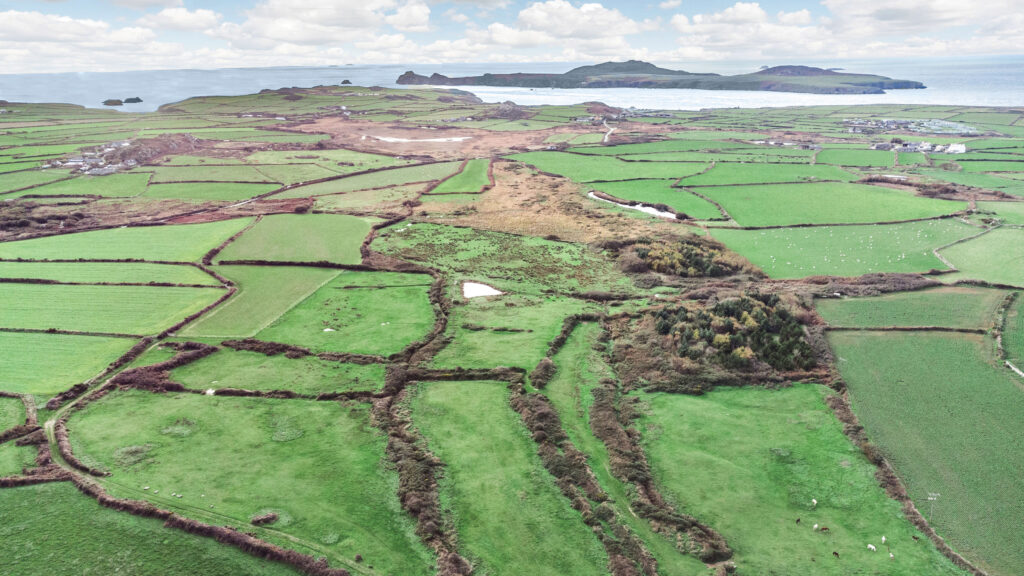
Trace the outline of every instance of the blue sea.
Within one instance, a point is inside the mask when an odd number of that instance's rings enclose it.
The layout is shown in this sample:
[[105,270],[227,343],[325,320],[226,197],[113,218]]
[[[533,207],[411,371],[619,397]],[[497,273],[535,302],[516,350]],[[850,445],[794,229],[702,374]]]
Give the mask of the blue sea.
[[[549,89],[465,87],[487,102],[513,101],[522,105],[561,104],[600,101],[612,106],[689,110],[736,107],[749,108],[805,105],[912,104],[996,106],[1024,106],[1024,56],[997,56],[930,59],[826,60],[803,60],[796,62],[658,62],[660,66],[697,72],[733,74],[757,71],[762,65],[803,64],[919,81],[928,87],[923,90],[895,90],[883,95],[824,95],[768,92],[646,89]],[[426,75],[436,72],[450,76],[519,72],[564,72],[582,63],[557,63],[481,64],[349,65],[322,67],[286,67],[32,74],[0,74],[0,99],[15,102],[65,102],[100,108],[103,99],[141,97],[144,103],[125,105],[119,110],[140,112],[153,111],[161,105],[201,95],[242,95],[265,89],[339,84],[346,79],[356,85],[398,87],[394,80],[407,69]]]

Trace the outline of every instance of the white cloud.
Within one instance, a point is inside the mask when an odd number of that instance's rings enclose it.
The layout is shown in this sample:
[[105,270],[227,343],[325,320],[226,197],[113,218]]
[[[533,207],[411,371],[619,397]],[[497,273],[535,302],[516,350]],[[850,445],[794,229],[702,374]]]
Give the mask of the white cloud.
[[241,23],[226,22],[209,33],[213,36],[228,40],[233,47],[244,49],[269,50],[282,43],[315,46],[335,46],[372,37],[375,30],[385,22],[385,13],[397,6],[395,0],[336,0],[320,3],[303,0],[265,0],[246,12],[246,19]]
[[682,3],[682,0],[665,0],[658,5],[660,9],[667,10],[674,9],[680,7]]
[[182,0],[112,0],[112,3],[119,6],[133,8],[142,9],[158,7],[163,7],[182,6]]
[[393,27],[398,30],[410,32],[424,32],[429,30],[430,10],[429,6],[421,0],[409,0],[406,4],[398,8],[395,13],[385,17],[385,21]]
[[459,23],[467,23],[470,19],[468,16],[458,11],[453,8],[451,8],[445,12],[444,15],[453,21]]
[[157,13],[143,16],[136,22],[141,26],[152,28],[183,30],[203,30],[215,27],[223,16],[211,10],[201,9],[190,11],[182,6],[172,8],[166,8]]
[[532,30],[542,31],[559,38],[586,38],[630,35],[655,26],[652,22],[639,23],[627,17],[616,9],[609,9],[598,3],[586,3],[577,7],[565,0],[549,0],[545,2],[534,2],[518,13],[518,22],[521,27]]

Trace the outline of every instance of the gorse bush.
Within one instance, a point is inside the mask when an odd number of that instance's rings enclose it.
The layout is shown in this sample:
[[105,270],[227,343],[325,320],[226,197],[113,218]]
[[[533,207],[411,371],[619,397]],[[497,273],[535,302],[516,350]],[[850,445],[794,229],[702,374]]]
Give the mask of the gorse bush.
[[810,369],[816,365],[814,354],[806,340],[801,322],[780,302],[777,294],[750,293],[741,297],[724,300],[708,308],[695,309],[691,307],[664,308],[656,313],[655,327],[658,333],[671,337],[677,346],[677,354],[695,361],[704,358],[712,358],[728,368],[741,369],[750,367],[754,359],[759,360],[779,370]]
[[685,238],[677,242],[668,244],[639,244],[633,250],[651,271],[685,277],[719,277],[734,274],[742,270],[745,264],[741,257],[727,251],[721,246],[709,241],[696,238]]

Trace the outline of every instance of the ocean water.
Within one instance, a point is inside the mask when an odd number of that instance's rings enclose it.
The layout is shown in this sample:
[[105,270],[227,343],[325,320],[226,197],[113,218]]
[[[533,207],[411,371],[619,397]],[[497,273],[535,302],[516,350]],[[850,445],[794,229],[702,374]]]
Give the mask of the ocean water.
[[[907,60],[803,60],[796,62],[658,62],[664,67],[700,72],[735,74],[756,71],[762,65],[805,64],[920,81],[928,87],[923,90],[895,90],[883,95],[826,95],[768,92],[614,88],[610,89],[549,89],[464,87],[487,102],[513,101],[522,105],[561,104],[600,101],[613,106],[688,110],[736,107],[748,108],[831,104],[836,105],[904,103],[917,104],[995,106],[1024,106],[1024,56],[1000,56]],[[346,79],[356,85],[398,87],[394,80],[407,69],[426,75],[437,72],[450,76],[468,76],[488,72],[503,73],[523,71],[563,73],[580,63],[481,64],[347,65],[324,67],[289,67],[32,74],[0,74],[0,99],[15,102],[64,102],[99,108],[104,99],[140,96],[144,103],[122,106],[119,110],[140,112],[153,111],[161,105],[201,95],[242,95],[265,89],[339,84]]]

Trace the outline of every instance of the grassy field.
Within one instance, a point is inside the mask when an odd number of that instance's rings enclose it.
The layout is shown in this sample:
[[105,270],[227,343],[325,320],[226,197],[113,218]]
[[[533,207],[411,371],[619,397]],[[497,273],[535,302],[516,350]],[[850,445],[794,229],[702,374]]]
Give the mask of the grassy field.
[[817,164],[830,164],[842,166],[867,167],[893,167],[895,160],[894,152],[877,150],[835,149],[824,149],[817,156]]
[[582,311],[585,307],[582,302],[565,298],[506,295],[498,298],[470,298],[463,305],[452,308],[447,334],[454,337],[453,341],[435,356],[434,365],[443,368],[484,368],[499,365],[520,367],[529,371],[544,357],[550,341],[558,335],[564,318]]
[[931,178],[972,187],[995,190],[1019,197],[1024,197],[1024,182],[1009,178],[986,174],[947,171],[941,170],[921,170],[920,173]]
[[1000,218],[1004,219],[1007,224],[1018,225],[1024,225],[1024,202],[977,202],[978,211],[989,211],[994,213]]
[[626,162],[610,156],[591,156],[558,152],[541,151],[510,155],[510,158],[533,166],[542,171],[558,174],[578,182],[610,181],[640,179],[659,179],[684,177],[699,173],[707,167],[705,163],[643,162]]
[[988,329],[993,327],[996,313],[1007,293],[1003,291],[964,286],[932,289],[912,292],[896,293],[873,297],[833,299],[820,299],[816,301],[816,309],[830,325],[840,327],[923,327],[928,326],[976,329]]
[[205,253],[233,235],[252,221],[247,218],[199,224],[124,228],[86,232],[4,243],[0,244],[0,258],[47,259],[142,259],[166,261],[198,261]]
[[17,398],[0,397],[0,432],[16,426],[21,425],[25,423],[25,410],[22,401]]
[[391,169],[356,175],[326,182],[293,188],[274,196],[276,198],[299,198],[354,191],[419,182],[438,180],[452,174],[458,169],[460,162],[443,162],[432,164]]
[[500,288],[539,296],[546,289],[570,291],[604,290],[630,287],[630,283],[617,271],[608,259],[581,244],[552,241],[540,238],[439,225],[420,223],[383,229],[371,245],[374,250],[437,268],[457,279],[484,281],[500,279]]
[[1024,255],[1021,251],[1021,247],[1024,243],[1024,229],[1003,228],[995,230],[971,240],[941,250],[942,255],[955,265],[960,272],[942,280],[972,279],[1020,287],[1024,287]]
[[129,263],[103,263],[99,262],[63,263],[39,262],[0,262],[0,278],[35,279],[42,279],[66,282],[93,283],[172,283],[219,286],[220,282],[194,266],[168,265],[135,262]]
[[[661,393],[642,396],[649,407],[639,424],[654,475],[665,492],[680,508],[715,527],[733,547],[739,575],[784,574],[790,575],[859,574],[961,574],[925,539],[914,541],[912,536],[921,535],[904,517],[899,504],[889,499],[874,479],[874,467],[847,438],[822,399],[830,391],[818,385],[799,385],[775,391],[756,388],[718,389],[699,397]],[[895,559],[891,561],[880,538],[884,535]],[[813,530],[814,523],[830,528],[828,534]],[[874,544],[881,552],[869,552],[866,544]]]
[[236,283],[238,291],[227,301],[185,328],[179,333],[183,336],[242,337],[252,336],[342,272],[335,269],[300,267],[217,266],[215,271]]
[[437,187],[430,192],[435,193],[470,193],[479,192],[483,186],[490,184],[487,172],[490,164],[490,159],[474,159],[468,161],[463,170],[458,174],[444,181]]
[[685,190],[671,187],[675,180],[637,180],[625,182],[609,182],[593,184],[594,189],[604,192],[618,198],[653,204],[664,204],[670,207],[675,211],[683,213],[695,219],[705,220],[723,218],[720,212],[713,204]]
[[307,395],[355,390],[375,391],[382,387],[384,379],[384,366],[379,364],[367,365],[345,364],[321,360],[313,356],[290,360],[283,355],[269,356],[258,353],[224,348],[214,354],[172,371],[172,379],[183,384],[188,388],[202,390],[222,388],[238,388],[250,390],[287,390]]
[[99,177],[84,176],[31,189],[31,194],[48,195],[95,195],[107,197],[135,197],[146,191],[150,176],[148,173],[122,173]]
[[849,181],[855,179],[854,175],[837,167],[825,165],[783,164],[755,164],[719,162],[707,172],[685,178],[680,182],[681,186],[735,185],[746,184],[791,183],[813,181]]
[[875,225],[759,230],[712,229],[711,234],[731,249],[747,258],[773,278],[797,278],[816,275],[856,276],[872,272],[923,272],[933,269],[946,269],[945,265],[932,254],[932,250],[948,243],[977,233],[977,229],[955,220],[939,220],[891,225]]
[[99,506],[96,501],[81,494],[69,482],[0,489],[0,509],[4,509],[4,520],[0,527],[0,557],[4,558],[4,569],[12,574],[56,574],[98,576],[114,574],[184,576],[200,574],[245,574],[255,576],[295,576],[299,573],[285,565],[258,559],[232,547],[225,546],[211,539],[163,527],[161,520],[142,518]]
[[0,477],[21,475],[23,470],[36,467],[35,460],[37,453],[35,446],[17,446],[13,440],[0,445]]
[[317,196],[315,202],[315,209],[326,211],[366,210],[382,209],[399,204],[407,200],[412,200],[427,187],[423,184],[411,184],[376,190],[369,190],[348,192],[325,196]]
[[152,183],[189,182],[243,182],[264,183],[273,181],[254,167],[246,166],[163,166],[153,169]]
[[218,257],[219,261],[255,259],[274,261],[299,261],[304,262],[325,261],[344,264],[356,264],[361,262],[360,245],[370,231],[370,225],[366,220],[346,215],[311,214],[307,215],[274,215],[266,217],[222,251]]
[[1004,326],[1004,331],[1002,341],[1007,358],[1019,368],[1024,365],[1024,299],[1019,293],[1013,304],[1007,311]]
[[170,183],[166,184],[155,184],[148,187],[143,196],[149,198],[167,198],[203,201],[240,201],[273,191],[280,187],[276,184],[217,183]]
[[806,183],[802,184],[788,184],[707,187],[699,189],[700,193],[719,203],[742,226],[767,226],[801,224],[869,223],[927,218],[953,213],[966,209],[966,203],[918,197],[904,192],[882,187],[848,183]]
[[[255,336],[260,339],[304,346],[319,351],[329,351],[387,355],[399,352],[403,347],[425,336],[434,325],[434,314],[428,298],[430,276],[372,272],[347,272],[330,281]],[[365,287],[349,288],[364,283]]]
[[[934,528],[956,549],[993,575],[1024,574],[1024,550],[1019,545],[1024,535],[1019,519],[1024,512],[1024,486],[1015,480],[1024,462],[1018,440],[1024,432],[1024,421],[1019,417],[1024,406],[1019,380],[992,359],[993,342],[979,336],[942,333],[830,333],[829,340],[840,359],[838,365],[850,389],[855,410],[869,434],[891,460],[918,507],[931,518]],[[927,500],[929,492],[942,494],[932,510]]]
[[[385,437],[370,425],[367,405],[320,402],[211,397],[199,395],[157,395],[147,392],[132,391],[114,394],[74,415],[69,423],[77,456],[113,472],[104,483],[115,496],[145,499],[199,520],[240,525],[282,545],[329,558],[333,566],[353,565],[357,553],[380,574],[431,574],[433,560],[413,532],[412,520],[399,506],[396,493],[397,475],[383,464]],[[267,511],[275,511],[281,519],[264,530],[249,526],[249,518]]]
[[137,341],[130,339],[52,334],[0,332],[0,372],[3,376],[0,389],[9,392],[45,395],[57,393],[97,375],[111,363],[130,349]]
[[649,522],[636,516],[630,508],[633,488],[619,481],[610,471],[610,459],[604,443],[593,434],[589,422],[589,409],[593,401],[592,392],[602,378],[615,378],[614,372],[604,361],[600,353],[593,348],[602,329],[597,323],[584,323],[576,328],[562,349],[553,358],[558,370],[543,390],[558,414],[566,432],[575,447],[583,452],[602,489],[607,493],[618,514],[619,519],[626,523],[642,540],[658,562],[660,573],[676,575],[707,575],[707,567],[695,557],[680,553],[668,538],[655,532]]
[[0,327],[11,328],[46,329],[55,328],[65,330],[129,334],[155,334],[209,305],[224,294],[223,290],[215,288],[152,287],[144,286],[44,285],[26,284],[6,284],[3,289],[6,303],[0,310]]
[[450,512],[459,537],[459,552],[476,563],[481,574],[522,574],[560,576],[605,574],[607,561],[603,548],[560,492],[536,455],[536,447],[519,417],[508,405],[509,392],[503,382],[431,382],[419,384],[410,402],[414,424],[427,439],[428,448],[445,463],[441,491],[442,507]]

